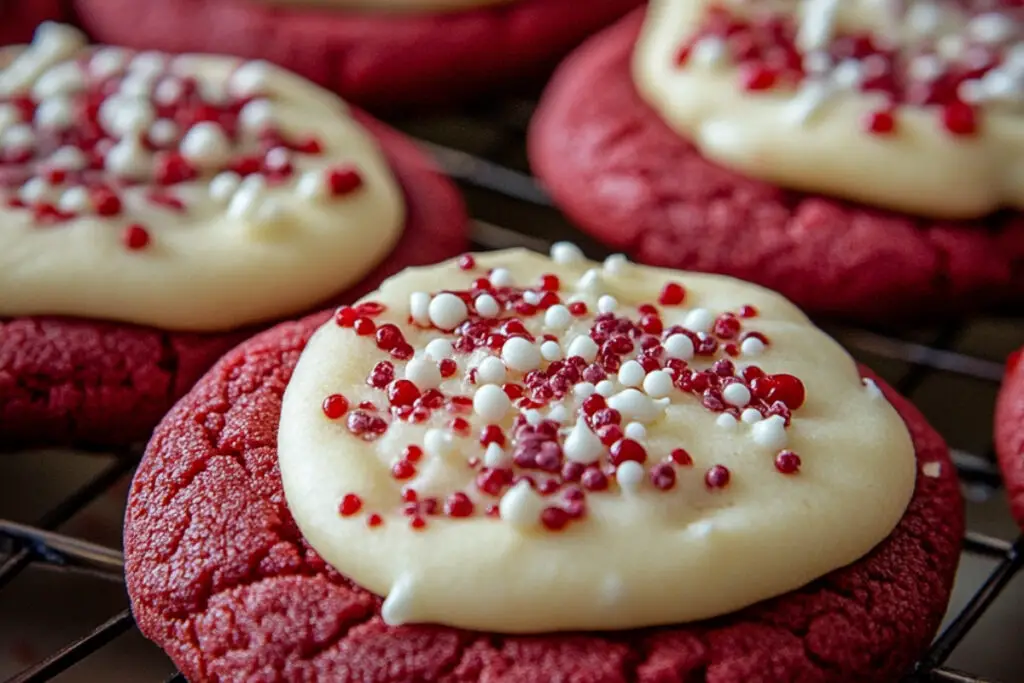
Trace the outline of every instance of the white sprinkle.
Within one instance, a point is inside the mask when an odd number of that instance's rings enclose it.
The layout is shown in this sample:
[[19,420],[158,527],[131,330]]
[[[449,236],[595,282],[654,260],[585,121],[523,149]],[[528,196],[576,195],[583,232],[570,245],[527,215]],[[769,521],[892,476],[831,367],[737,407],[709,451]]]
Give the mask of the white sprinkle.
[[[991,69],[980,81],[981,96],[988,100],[1019,103],[1024,101],[1024,72],[1013,76],[1007,69]],[[970,83],[974,83],[978,81],[964,81],[960,86],[964,86]]]
[[741,354],[749,356],[757,356],[764,352],[765,345],[761,340],[755,337],[749,337],[743,341],[740,346]]
[[38,26],[34,33],[31,47],[33,51],[38,51],[39,55],[56,56],[63,55],[72,51],[76,51],[85,45],[87,39],[80,31],[69,25],[51,21],[45,21]]
[[667,338],[664,344],[666,355],[670,358],[689,360],[694,357],[694,346],[692,341],[687,335],[681,334],[673,334]]
[[487,447],[484,454],[483,461],[485,467],[492,468],[504,468],[511,464],[512,460],[509,456],[497,443],[491,442]]
[[535,306],[539,304],[541,299],[541,295],[535,291],[530,290],[523,292],[523,300],[528,304]]
[[802,83],[788,105],[788,114],[793,122],[800,124],[806,123],[822,106],[829,98],[832,92],[831,86],[823,81],[807,79]]
[[89,195],[86,189],[80,186],[75,186],[67,189],[62,193],[58,203],[58,208],[63,211],[76,214],[84,212],[91,208]]
[[827,51],[812,51],[804,55],[802,62],[803,69],[810,75],[822,76],[832,69],[832,61],[831,57]]
[[477,297],[474,302],[474,307],[478,315],[484,318],[495,318],[500,312],[500,306],[497,300],[492,296],[488,294],[482,294]]
[[597,305],[599,313],[612,313],[618,308],[618,302],[616,298],[610,295],[603,295],[598,300]]
[[587,382],[580,382],[573,386],[573,395],[578,399],[583,400],[596,393],[596,388],[594,384]]
[[625,273],[629,263],[627,257],[623,254],[612,254],[606,258],[603,264],[603,270],[605,274],[612,275],[621,275]]
[[211,198],[218,202],[223,203],[227,203],[237,190],[241,182],[241,176],[236,173],[229,171],[217,174],[210,182],[209,191]]
[[864,74],[863,64],[859,60],[851,59],[847,59],[839,63],[832,72],[830,80],[837,87],[842,90],[854,90],[858,88],[863,80]]
[[528,424],[532,426],[536,426],[540,424],[544,421],[544,415],[539,410],[531,409],[524,412],[523,415],[527,421]]
[[714,321],[714,316],[708,309],[698,308],[690,311],[686,316],[684,320],[684,327],[695,332],[708,332]]
[[508,368],[525,373],[538,368],[541,364],[542,358],[539,350],[532,342],[520,337],[512,337],[505,342],[502,348],[501,356]]
[[184,95],[184,87],[180,79],[173,77],[168,77],[159,81],[153,93],[153,100],[159,104],[167,106],[174,104]]
[[587,424],[586,420],[580,419],[576,423],[565,440],[563,450],[567,459],[584,464],[590,464],[596,462],[605,454],[606,450],[600,439],[596,436]]
[[601,380],[595,387],[595,393],[606,398],[616,393],[616,383],[610,380]]
[[318,171],[307,171],[301,175],[296,187],[296,190],[300,196],[309,199],[324,198],[327,194],[327,184],[322,173]]
[[84,90],[86,86],[85,75],[77,62],[62,62],[49,69],[39,77],[32,89],[32,94],[37,101],[57,95],[73,94]]
[[514,280],[510,271],[504,268],[496,268],[490,274],[489,279],[492,285],[499,287],[507,287],[513,285]]
[[79,148],[71,146],[64,146],[56,150],[49,158],[46,163],[55,168],[71,171],[76,171],[84,169],[88,164],[88,160],[85,155]]
[[839,4],[838,0],[810,0],[804,3],[804,14],[801,19],[795,44],[804,52],[825,48],[833,38]]
[[710,36],[701,39],[695,44],[691,52],[690,59],[693,63],[706,67],[716,67],[722,65],[726,60],[729,55],[725,41],[718,37]]
[[929,478],[937,478],[941,476],[942,470],[942,464],[938,461],[933,461],[924,464],[922,467],[922,473]]
[[669,396],[673,390],[673,379],[665,370],[654,370],[647,374],[643,381],[642,385],[644,392],[653,398],[663,398]]
[[624,433],[625,437],[637,441],[643,441],[647,435],[647,431],[643,424],[636,422],[630,422],[625,426]]
[[239,98],[247,98],[267,94],[271,71],[271,67],[267,62],[260,60],[246,62],[231,75],[228,84],[229,92]]
[[721,428],[729,430],[736,428],[738,422],[730,413],[721,413],[716,419],[716,425]]
[[127,50],[115,47],[102,47],[94,52],[89,62],[89,71],[96,80],[102,80],[121,73],[125,70],[129,60],[129,54]]
[[433,457],[444,457],[453,452],[454,448],[454,444],[450,433],[443,429],[434,428],[428,429],[424,435],[424,448],[427,454]]
[[477,368],[476,380],[478,385],[489,384],[501,384],[505,381],[507,373],[506,367],[502,360],[493,356],[488,356],[481,362]]
[[752,425],[752,438],[758,445],[773,451],[783,448],[786,444],[788,440],[785,428],[785,419],[777,415],[772,415]]
[[439,329],[446,331],[450,331],[466,320],[468,313],[467,305],[457,296],[446,291],[433,297],[429,304],[428,310],[430,322]]
[[906,12],[905,21],[913,33],[919,37],[925,37],[933,35],[940,27],[942,20],[942,11],[936,3],[926,1],[914,3]]
[[747,424],[755,424],[761,421],[763,418],[760,412],[754,408],[746,408],[741,414],[741,421]]
[[271,149],[266,153],[264,161],[267,168],[273,170],[279,170],[287,168],[290,163],[290,159],[291,155],[288,149],[281,147],[276,147]]
[[633,420],[645,423],[649,423],[660,417],[663,411],[662,407],[654,403],[651,398],[637,390],[630,388],[620,392],[607,399],[608,406],[618,411],[625,420]]
[[252,175],[243,179],[237,190],[229,203],[227,212],[230,217],[237,220],[246,220],[255,212],[261,202],[266,185],[264,178],[259,175]]
[[628,492],[634,492],[638,490],[643,482],[645,473],[644,468],[640,463],[630,460],[621,463],[616,469],[615,476],[617,482],[621,489]]
[[267,128],[273,124],[276,118],[273,107],[270,101],[263,99],[257,99],[248,103],[240,110],[238,119],[240,127],[245,131],[251,133],[257,133]]
[[209,104],[220,106],[230,103],[232,99],[227,89],[227,84],[221,79],[213,80],[207,78],[199,81],[198,89],[203,101]]
[[152,170],[152,165],[149,154],[135,138],[125,138],[112,147],[106,154],[104,160],[105,169],[112,174],[124,178],[141,180],[148,178]]
[[639,387],[643,384],[646,374],[644,368],[636,360],[631,360],[622,364],[618,373],[618,380],[623,386],[630,387]]
[[908,75],[912,80],[926,82],[931,82],[935,80],[944,73],[946,68],[944,63],[937,55],[929,54],[915,56],[910,62],[907,71]]
[[50,191],[50,187],[46,181],[40,177],[33,177],[23,184],[18,191],[19,198],[25,203],[32,204],[49,198]]
[[136,72],[129,72],[125,78],[120,82],[117,92],[118,96],[131,99],[150,99],[153,90],[159,77],[155,74]]
[[552,260],[559,264],[564,265],[579,263],[585,260],[585,256],[578,246],[570,242],[564,241],[554,243],[550,250],[550,256]]
[[454,348],[451,342],[446,339],[438,338],[430,341],[426,346],[424,350],[426,357],[436,362],[449,358],[454,357]]
[[158,119],[151,124],[148,133],[148,138],[155,146],[164,148],[169,147],[177,141],[179,133],[178,127],[176,123],[168,119]]
[[967,48],[967,44],[963,36],[955,33],[941,36],[936,43],[936,49],[939,56],[948,61],[953,62],[959,61],[963,58]]
[[430,325],[429,307],[430,303],[430,295],[424,292],[415,292],[410,295],[410,316],[417,325],[425,327]]
[[964,103],[976,104],[982,102],[985,98],[985,89],[982,81],[978,79],[969,79],[961,82],[957,87],[957,95]]
[[140,75],[153,76],[163,72],[166,66],[167,59],[166,55],[157,51],[145,51],[134,56],[129,64],[128,68],[131,73]]
[[555,422],[559,424],[563,424],[569,420],[569,413],[565,406],[561,405],[557,405],[548,412],[547,419]]
[[36,137],[34,129],[29,124],[16,124],[10,126],[0,134],[0,147],[7,150],[24,150],[33,148],[36,143]]
[[0,136],[8,128],[21,122],[21,115],[19,110],[11,104],[4,103],[0,103]]
[[739,382],[734,382],[727,385],[722,391],[722,397],[725,402],[731,405],[739,408],[743,408],[750,402],[751,394],[748,388],[743,384]]
[[597,269],[588,269],[581,277],[577,283],[577,289],[593,294],[599,294],[604,290],[605,284],[600,271]]
[[588,335],[581,335],[576,337],[570,342],[566,352],[567,357],[579,356],[589,363],[593,362],[597,355],[599,348],[595,341]]
[[709,521],[701,521],[689,525],[686,529],[694,535],[700,538],[705,538],[710,535],[710,534],[713,529],[713,524]]
[[544,316],[544,324],[546,328],[555,331],[562,331],[568,328],[572,324],[573,316],[567,307],[561,304],[556,304],[547,309]]
[[503,418],[511,407],[511,401],[501,386],[493,384],[487,384],[477,390],[473,398],[474,411],[484,420],[489,423],[497,423]]
[[514,528],[520,530],[530,529],[538,525],[545,503],[537,493],[533,490],[528,481],[524,480],[514,486],[503,495],[499,503],[499,512],[500,518],[508,523]]
[[[117,101],[113,114],[105,126],[112,135],[121,138],[132,136],[141,135],[150,128],[156,119],[156,111],[148,102],[141,100],[116,100],[112,98],[106,102]],[[101,118],[103,114],[102,109],[107,103],[101,106]]]
[[540,349],[541,355],[545,361],[551,362],[561,360],[563,356],[561,348],[557,342],[548,340],[542,343]]
[[875,381],[869,378],[864,378],[862,381],[865,387],[865,388],[872,397],[877,399],[884,398],[884,395]]
[[989,44],[999,44],[1012,38],[1017,30],[1017,23],[1007,15],[997,12],[989,12],[975,16],[968,24],[968,33],[977,41]]
[[421,390],[437,388],[442,383],[442,377],[436,362],[421,358],[417,358],[409,361],[405,369],[405,378],[412,382]]
[[414,580],[410,574],[403,574],[392,586],[381,606],[381,617],[385,624],[392,626],[400,626],[407,623],[412,616],[413,612],[412,606],[415,598]]
[[70,127],[74,122],[74,109],[70,97],[62,95],[56,95],[43,100],[35,111],[34,122],[37,127],[54,130],[64,130]]

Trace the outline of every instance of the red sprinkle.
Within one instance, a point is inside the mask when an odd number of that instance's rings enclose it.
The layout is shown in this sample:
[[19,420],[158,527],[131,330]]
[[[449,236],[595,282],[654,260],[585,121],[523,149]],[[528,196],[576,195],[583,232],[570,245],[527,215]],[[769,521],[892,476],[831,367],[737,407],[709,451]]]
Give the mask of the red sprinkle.
[[355,515],[361,510],[363,503],[361,499],[357,494],[349,493],[344,495],[339,507],[339,511],[342,516],[349,517]]
[[327,173],[327,179],[331,194],[335,196],[346,195],[360,188],[363,183],[362,177],[354,167],[346,166],[330,169]]
[[368,516],[367,521],[368,526],[373,527],[380,526],[383,522],[382,516],[376,513],[373,513]]
[[682,448],[677,448],[671,451],[670,457],[672,461],[681,466],[691,466],[693,462],[692,458],[686,450]]
[[410,443],[403,451],[402,456],[404,460],[414,463],[419,461],[422,456],[422,449],[418,446]]
[[474,257],[470,254],[463,254],[458,258],[457,263],[458,267],[462,270],[467,271],[471,270],[476,266]]
[[705,473],[705,483],[708,488],[714,489],[723,488],[727,486],[730,480],[731,475],[729,470],[725,466],[719,465],[714,465]]
[[632,460],[642,464],[646,462],[647,454],[644,448],[637,442],[631,439],[622,439],[612,445],[610,452],[610,462],[615,465],[619,465],[623,462]]
[[685,289],[681,284],[670,282],[663,287],[658,299],[659,303],[664,306],[674,306],[682,304],[685,299]]
[[448,516],[457,518],[468,517],[472,515],[474,510],[474,506],[471,500],[465,493],[459,492],[455,492],[450,495],[445,503],[445,512]]
[[783,450],[775,457],[775,466],[778,471],[783,474],[794,474],[799,471],[801,464],[801,458],[795,453],[788,450]]
[[151,240],[150,235],[144,227],[138,224],[132,224],[126,228],[123,234],[123,241],[126,247],[130,250],[140,250],[148,246]]
[[882,135],[889,134],[894,132],[896,123],[894,113],[890,110],[877,110],[871,112],[866,116],[865,123],[865,127],[871,134]]
[[546,507],[541,514],[541,521],[545,528],[551,531],[558,531],[564,528],[570,522],[570,516],[566,511],[558,507]]
[[408,380],[402,379],[391,383],[388,388],[388,396],[390,404],[397,406],[412,405],[414,401],[420,397],[420,392],[414,383]]
[[942,123],[946,130],[954,135],[961,136],[973,135],[977,130],[977,120],[975,109],[970,105],[958,100],[953,100],[945,105],[942,109],[941,114]]
[[412,478],[416,473],[416,468],[412,463],[406,460],[400,460],[392,466],[391,471],[393,478],[400,480],[406,480]]
[[457,363],[453,359],[445,358],[440,361],[438,365],[440,373],[444,378],[450,377],[456,373],[457,369]]
[[356,310],[351,307],[346,306],[338,309],[335,314],[334,319],[336,324],[341,327],[349,328],[353,327],[359,316]]
[[347,399],[342,394],[332,394],[323,400],[322,409],[326,417],[330,419],[337,419],[341,417],[348,411],[349,403]]
[[556,275],[550,274],[545,274],[541,276],[541,286],[544,291],[553,292],[557,292],[560,288],[560,280]]
[[421,517],[417,516],[412,518],[410,525],[413,529],[418,530],[425,528],[427,522]]
[[650,470],[650,479],[653,485],[658,489],[663,491],[672,489],[675,485],[676,481],[676,474],[674,469],[670,463],[659,463]]
[[364,317],[360,317],[355,321],[354,328],[358,336],[368,336],[374,334],[376,327],[374,322],[368,318]]

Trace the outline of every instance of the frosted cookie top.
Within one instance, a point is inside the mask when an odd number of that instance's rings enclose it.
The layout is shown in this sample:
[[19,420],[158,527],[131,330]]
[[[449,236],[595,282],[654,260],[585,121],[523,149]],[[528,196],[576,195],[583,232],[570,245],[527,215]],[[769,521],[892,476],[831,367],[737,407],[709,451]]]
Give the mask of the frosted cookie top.
[[69,27],[44,23],[30,46],[0,53],[0,303],[0,316],[52,314],[140,323],[166,329],[219,330],[300,313],[359,281],[390,252],[405,225],[402,192],[376,145],[336,96],[270,64],[210,56],[137,53],[112,47],[86,48],[84,36]]
[[871,381],[862,381],[851,358],[780,295],[728,278],[648,268],[613,257],[602,266],[589,262],[571,245],[559,244],[550,259],[521,250],[467,256],[433,267],[406,270],[357,307],[343,308],[310,339],[284,395],[279,428],[279,461],[287,503],[304,536],[327,562],[365,588],[386,597],[382,614],[388,623],[429,622],[502,633],[621,629],[690,621],[720,615],[791,590],[863,556],[897,525],[914,490],[915,455],[905,424]]
[[415,14],[425,13],[454,12],[498,5],[512,4],[518,0],[254,0],[255,2],[278,6],[330,8],[342,10],[357,10],[361,12]]
[[923,216],[954,219],[980,217],[1001,207],[1024,208],[1024,7],[1010,0],[727,0],[652,0],[634,59],[633,75],[640,93],[677,132],[694,142],[707,158],[787,188],[820,193]]

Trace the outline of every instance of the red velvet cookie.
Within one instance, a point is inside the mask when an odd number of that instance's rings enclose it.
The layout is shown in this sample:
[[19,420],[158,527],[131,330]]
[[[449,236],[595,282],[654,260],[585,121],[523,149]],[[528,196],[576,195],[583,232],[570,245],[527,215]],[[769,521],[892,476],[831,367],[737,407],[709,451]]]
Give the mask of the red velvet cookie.
[[629,62],[644,18],[640,10],[589,41],[562,65],[549,87],[533,122],[528,146],[532,165],[561,208],[586,231],[643,263],[726,274],[753,281],[780,292],[810,312],[868,319],[951,314],[1022,300],[1024,292],[1024,216],[1008,210],[977,221],[932,221],[825,197],[786,190],[744,176],[703,158],[694,146],[675,133],[636,92]]
[[1020,525],[1024,528],[1024,363],[1021,362],[1024,357],[1024,351],[1018,351],[1012,355],[1008,361],[1003,385],[998,398],[995,421],[995,444],[1013,514]]
[[23,43],[29,41],[35,29],[41,22],[50,20],[54,21],[63,19],[65,12],[65,3],[61,0],[13,0],[0,4],[0,46]]
[[377,15],[325,8],[273,7],[270,3],[241,0],[164,0],[142,4],[129,0],[75,0],[81,22],[96,39],[147,49],[224,53],[273,61],[333,90],[357,104],[372,107],[441,104],[487,92],[542,74],[585,37],[614,21],[640,4],[640,0],[592,0],[581,5],[577,0],[520,0],[504,5],[444,13]]
[[383,681],[439,680],[455,682],[556,680],[737,683],[794,681],[837,682],[896,680],[926,648],[945,611],[957,563],[963,525],[957,479],[942,439],[908,402],[878,382],[909,428],[918,462],[915,494],[900,524],[870,555],[799,590],[720,619],[682,626],[595,634],[503,636],[430,626],[387,627],[380,616],[381,600],[329,568],[301,535],[285,501],[277,458],[277,432],[283,394],[302,349],[326,316],[322,314],[260,334],[225,356],[166,417],[155,433],[133,483],[125,527],[126,576],[133,609],[142,632],[161,646],[190,681]]
[[[89,320],[46,317],[0,319],[0,442],[6,448],[52,444],[107,447],[145,440],[163,415],[221,355],[254,332],[253,328],[224,333],[187,333]],[[466,247],[466,213],[456,189],[408,139],[365,114],[354,112],[358,122],[376,138],[403,190],[406,204],[406,222],[400,241],[385,261],[356,286],[322,304],[350,301],[375,288],[384,279],[410,265],[429,263],[461,253]]]

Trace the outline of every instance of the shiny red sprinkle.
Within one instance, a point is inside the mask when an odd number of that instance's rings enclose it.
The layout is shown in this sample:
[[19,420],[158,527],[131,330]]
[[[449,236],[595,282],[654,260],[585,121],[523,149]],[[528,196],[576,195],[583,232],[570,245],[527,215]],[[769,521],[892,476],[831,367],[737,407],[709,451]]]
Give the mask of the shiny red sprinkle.
[[362,177],[354,167],[338,167],[329,170],[327,173],[327,180],[328,186],[332,195],[337,196],[348,194],[360,188],[363,183]]
[[367,524],[371,527],[375,527],[380,526],[383,522],[382,516],[376,513],[372,513],[367,519]]
[[588,310],[587,305],[583,302],[576,301],[578,302],[573,302],[568,305],[568,309],[572,315],[579,317],[580,316],[586,315]]
[[584,472],[581,478],[581,483],[587,490],[594,491],[600,491],[608,489],[608,480],[606,475],[598,469],[592,468]]
[[672,489],[675,485],[676,481],[676,474],[674,468],[669,463],[660,463],[652,468],[650,472],[650,479],[652,484],[658,489],[663,491]]
[[770,404],[780,400],[791,410],[795,410],[802,406],[805,401],[806,395],[804,384],[796,377],[788,374],[776,374],[753,379],[751,383],[752,392],[755,397],[760,398]]
[[465,418],[457,417],[450,422],[449,427],[452,431],[461,436],[467,435],[470,430],[470,424]]
[[332,394],[323,400],[322,409],[326,417],[330,419],[337,419],[341,417],[348,411],[349,403],[347,399],[342,394]]
[[491,424],[485,427],[481,433],[480,442],[482,445],[486,446],[492,443],[496,443],[500,446],[504,446],[506,442],[506,438],[500,426]]
[[962,136],[973,135],[977,130],[977,119],[975,109],[970,105],[958,100],[953,100],[945,105],[941,110],[942,125],[953,135]]
[[541,286],[544,291],[551,292],[557,292],[560,288],[560,280],[555,274],[545,274],[541,276]]
[[355,494],[350,493],[344,495],[339,507],[339,511],[342,516],[349,517],[355,515],[361,510],[363,502],[359,496]]
[[474,257],[470,254],[463,254],[458,258],[457,263],[458,266],[461,270],[466,271],[472,270],[475,266],[475,261]]
[[740,84],[745,90],[752,91],[762,91],[772,88],[776,83],[778,79],[778,75],[775,71],[760,63],[753,62],[743,66],[740,76]]
[[692,458],[686,450],[682,448],[677,448],[671,451],[670,457],[672,461],[681,466],[691,466],[693,462]]
[[795,453],[788,450],[783,450],[775,457],[775,466],[778,471],[783,474],[794,474],[799,471],[801,464],[801,458]]
[[752,305],[743,305],[739,310],[738,315],[742,318],[749,318],[756,317],[759,313],[757,308]]
[[564,528],[570,522],[570,516],[566,511],[558,507],[546,507],[541,514],[541,521],[545,528],[551,531],[558,531]]
[[418,445],[409,444],[403,451],[402,456],[404,460],[414,463],[419,461],[422,456],[422,450]]
[[412,478],[416,473],[416,468],[411,462],[404,460],[400,460],[392,466],[391,471],[392,477],[398,480],[404,480]]
[[403,406],[412,405],[416,399],[420,398],[420,391],[412,381],[401,379],[391,383],[388,388],[388,397],[391,405],[398,406]]
[[404,341],[404,337],[399,329],[396,325],[388,323],[379,327],[376,332],[376,339],[378,348],[387,351],[392,349]]
[[454,375],[457,371],[457,363],[453,359],[445,358],[440,361],[438,365],[441,376],[446,378]]
[[451,517],[461,518],[472,516],[474,509],[473,503],[465,493],[459,492],[454,492],[446,500],[444,509],[446,514]]
[[376,327],[375,323],[367,317],[360,317],[355,321],[354,326],[355,332],[360,336],[369,336],[375,333]]
[[727,486],[730,480],[730,471],[725,466],[719,465],[714,465],[705,473],[705,483],[707,487],[712,489],[723,488]]
[[607,405],[604,397],[598,394],[593,394],[585,399],[581,406],[584,413],[589,416],[594,414],[598,411],[606,408]]
[[145,228],[138,224],[132,224],[126,228],[123,234],[123,241],[126,247],[130,250],[140,250],[148,246],[151,240],[149,234]]
[[670,282],[663,287],[658,300],[661,305],[668,306],[673,306],[682,304],[685,298],[686,293],[684,287],[677,283]]
[[387,310],[386,306],[381,303],[373,301],[369,301],[358,304],[355,309],[360,315],[372,318],[378,316]]
[[422,517],[416,516],[411,520],[410,525],[413,529],[418,530],[425,528],[426,522]]
[[354,308],[345,306],[338,309],[335,314],[334,319],[336,324],[341,327],[352,328],[359,317],[359,315]]
[[864,124],[867,131],[876,135],[884,135],[894,132],[896,123],[894,113],[890,110],[878,110],[870,112],[866,117]]
[[637,442],[631,439],[622,439],[612,445],[610,452],[610,462],[616,466],[626,461],[633,461],[643,464],[647,458],[647,454],[644,448]]

